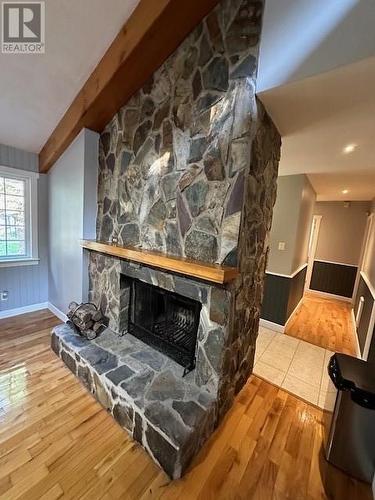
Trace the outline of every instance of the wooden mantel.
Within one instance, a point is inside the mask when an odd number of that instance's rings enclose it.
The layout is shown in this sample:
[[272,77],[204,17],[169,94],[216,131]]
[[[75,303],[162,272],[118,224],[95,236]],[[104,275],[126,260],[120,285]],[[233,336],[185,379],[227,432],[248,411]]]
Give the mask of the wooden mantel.
[[81,246],[86,249],[117,257],[153,267],[166,271],[177,273],[191,278],[195,278],[218,284],[224,284],[230,282],[237,276],[239,272],[237,268],[214,264],[210,264],[185,258],[181,258],[167,255],[159,252],[139,249],[134,247],[128,247],[102,242],[91,240],[81,240]]

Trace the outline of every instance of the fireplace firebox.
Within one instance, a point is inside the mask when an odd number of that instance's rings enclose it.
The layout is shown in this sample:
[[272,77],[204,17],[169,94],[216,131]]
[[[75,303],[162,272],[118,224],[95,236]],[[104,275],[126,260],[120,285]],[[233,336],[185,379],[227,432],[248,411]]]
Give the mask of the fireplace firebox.
[[133,278],[131,285],[129,319],[129,332],[133,335],[171,358],[184,367],[184,376],[195,368],[195,351],[201,306],[200,302],[140,281]]

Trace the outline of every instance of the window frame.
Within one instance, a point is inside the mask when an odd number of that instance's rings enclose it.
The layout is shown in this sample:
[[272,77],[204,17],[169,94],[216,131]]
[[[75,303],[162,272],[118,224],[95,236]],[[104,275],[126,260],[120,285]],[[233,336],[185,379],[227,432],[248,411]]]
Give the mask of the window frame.
[[0,257],[0,267],[11,267],[29,265],[35,265],[39,263],[38,244],[38,183],[39,175],[38,173],[0,165],[0,176],[17,180],[21,180],[25,182],[25,242],[26,256],[10,256]]

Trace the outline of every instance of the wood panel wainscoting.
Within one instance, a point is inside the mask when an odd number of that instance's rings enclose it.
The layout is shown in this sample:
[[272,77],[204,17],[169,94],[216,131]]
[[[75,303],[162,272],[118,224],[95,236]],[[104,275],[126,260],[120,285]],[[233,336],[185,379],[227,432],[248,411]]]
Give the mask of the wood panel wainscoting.
[[322,411],[253,376],[249,379],[222,423],[195,459],[186,475],[180,480],[171,482],[141,447],[130,438],[84,388],[63,363],[50,349],[50,329],[60,321],[48,311],[43,311],[0,321],[0,379],[2,399],[0,405],[0,498],[8,500],[17,499],[128,499],[132,500],[159,499],[193,500],[198,499],[256,499],[286,498],[315,500],[319,498],[362,500],[371,499],[370,487],[349,477],[326,462],[322,451],[325,415]]
[[145,250],[139,248],[122,246],[93,240],[81,240],[81,246],[85,249],[98,252],[131,261],[151,266],[165,271],[178,273],[185,276],[197,278],[205,281],[223,284],[233,280],[239,272],[237,268],[214,264],[210,264],[185,258],[172,256],[155,251]]

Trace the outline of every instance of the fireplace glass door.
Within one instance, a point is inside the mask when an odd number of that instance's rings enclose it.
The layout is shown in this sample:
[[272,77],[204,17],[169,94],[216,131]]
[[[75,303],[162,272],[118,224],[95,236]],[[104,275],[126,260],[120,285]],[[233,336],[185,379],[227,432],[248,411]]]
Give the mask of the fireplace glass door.
[[169,356],[185,368],[185,373],[192,370],[195,365],[195,350],[201,305],[199,302],[142,282],[134,278],[131,289],[131,300],[129,330],[132,334],[161,352]]

